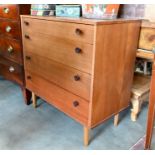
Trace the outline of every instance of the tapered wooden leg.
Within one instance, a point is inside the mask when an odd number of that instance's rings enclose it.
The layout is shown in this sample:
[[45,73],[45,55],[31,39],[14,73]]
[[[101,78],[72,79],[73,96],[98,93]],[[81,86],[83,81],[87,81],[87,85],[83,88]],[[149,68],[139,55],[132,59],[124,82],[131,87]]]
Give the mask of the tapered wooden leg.
[[84,127],[84,146],[88,146],[89,142],[89,129],[86,127]]
[[21,88],[25,102],[25,104],[29,105],[30,103],[31,105],[31,98],[32,96],[30,91],[23,87],[21,87]]
[[135,97],[131,99],[132,106],[131,113],[131,119],[132,121],[136,121],[137,119],[138,113],[140,112],[141,102],[140,104],[140,99],[137,97]]
[[117,126],[119,121],[119,114],[116,114],[114,117],[114,126]]
[[134,123],[137,119],[137,114],[133,112],[131,112],[131,119]]
[[34,108],[37,108],[37,105],[36,96],[32,91],[32,103]]

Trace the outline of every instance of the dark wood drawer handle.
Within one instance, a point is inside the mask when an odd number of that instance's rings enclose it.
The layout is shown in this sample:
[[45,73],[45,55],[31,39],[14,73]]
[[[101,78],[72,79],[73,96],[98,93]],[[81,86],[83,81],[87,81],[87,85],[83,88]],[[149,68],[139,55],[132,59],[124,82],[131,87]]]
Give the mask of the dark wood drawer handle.
[[12,54],[14,49],[12,49],[14,48],[10,45],[7,50],[9,54]]
[[31,60],[31,57],[30,56],[26,56],[26,60]]
[[82,50],[81,49],[77,47],[76,49],[75,47],[75,52],[78,54],[82,53]]
[[9,72],[11,72],[11,73],[15,71],[15,68],[12,66],[9,67]]
[[32,76],[27,76],[27,80],[28,78],[30,81],[31,77]]
[[25,21],[24,22],[24,23],[27,27],[29,24],[29,22]]
[[25,34],[25,38],[28,39],[30,39],[29,35]]
[[73,104],[74,108],[75,107],[79,106],[79,102],[78,101],[74,101]]
[[3,11],[4,13],[8,14],[10,10],[8,9],[10,8],[4,8]]
[[10,33],[8,32],[10,32],[12,28],[9,26],[6,27],[6,32]]
[[83,34],[82,29],[81,31],[78,27],[75,31],[76,34],[78,35],[82,35]]
[[74,78],[75,81],[79,81],[81,79],[79,75],[75,75]]

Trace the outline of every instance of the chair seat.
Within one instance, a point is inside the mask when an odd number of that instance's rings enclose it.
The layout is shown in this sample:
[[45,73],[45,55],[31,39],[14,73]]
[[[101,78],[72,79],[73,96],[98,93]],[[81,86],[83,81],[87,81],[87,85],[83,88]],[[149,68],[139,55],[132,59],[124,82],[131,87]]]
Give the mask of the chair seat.
[[134,76],[132,88],[131,93],[131,101],[132,105],[131,114],[131,119],[132,121],[136,121],[137,117],[137,116],[141,110],[141,105],[145,102],[143,101],[147,101],[149,96],[150,87],[150,83],[151,79],[150,76],[147,76],[142,74],[136,73]]
[[152,77],[141,74],[135,74],[134,76],[132,88],[131,93],[132,91],[132,95],[142,96],[142,95],[147,93],[148,91],[149,93],[150,88],[150,84],[151,78]]

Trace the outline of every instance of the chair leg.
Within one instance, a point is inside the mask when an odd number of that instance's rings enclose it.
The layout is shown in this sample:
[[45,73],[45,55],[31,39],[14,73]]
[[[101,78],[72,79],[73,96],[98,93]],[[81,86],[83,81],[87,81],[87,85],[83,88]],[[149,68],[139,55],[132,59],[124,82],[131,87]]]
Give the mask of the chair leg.
[[131,101],[132,105],[131,114],[131,119],[132,121],[136,121],[137,120],[137,116],[140,111],[140,109],[141,105],[139,99],[132,99]]
[[118,126],[119,118],[119,113],[115,115],[114,118],[114,126]]
[[37,108],[37,105],[36,96],[32,91],[32,103],[34,108]]
[[84,146],[88,146],[89,142],[89,128],[88,128],[84,126]]

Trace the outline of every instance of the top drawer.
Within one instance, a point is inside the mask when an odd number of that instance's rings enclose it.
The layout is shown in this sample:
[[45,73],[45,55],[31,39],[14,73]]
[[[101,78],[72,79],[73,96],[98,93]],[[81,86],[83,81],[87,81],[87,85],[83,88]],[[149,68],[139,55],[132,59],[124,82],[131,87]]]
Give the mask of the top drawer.
[[12,19],[16,19],[14,20],[19,19],[18,5],[0,5],[0,17],[5,18]]
[[68,39],[77,41],[86,43],[93,44],[94,36],[94,27],[93,25],[89,25],[72,23],[52,21],[36,19],[34,19],[22,17],[22,23],[23,31],[23,35],[28,34],[26,35],[30,35],[34,33],[41,33],[47,35],[51,35],[58,38],[64,39]]

